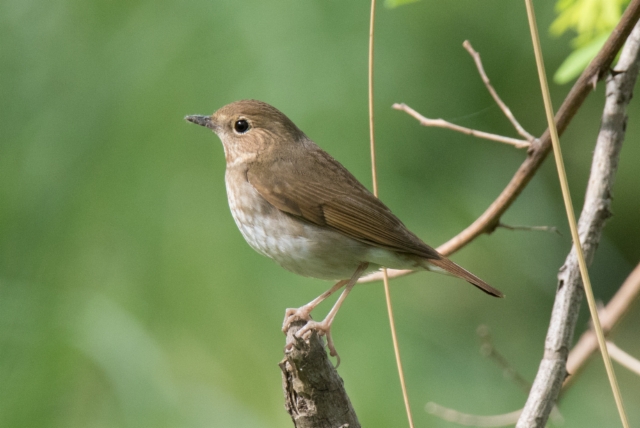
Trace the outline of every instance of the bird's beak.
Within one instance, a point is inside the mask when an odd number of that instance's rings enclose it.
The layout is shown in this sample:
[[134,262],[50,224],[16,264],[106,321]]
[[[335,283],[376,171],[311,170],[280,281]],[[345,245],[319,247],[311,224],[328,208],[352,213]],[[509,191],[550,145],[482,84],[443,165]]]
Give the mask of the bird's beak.
[[198,125],[206,127],[215,131],[217,130],[217,125],[212,121],[211,116],[195,115],[185,116],[185,120]]

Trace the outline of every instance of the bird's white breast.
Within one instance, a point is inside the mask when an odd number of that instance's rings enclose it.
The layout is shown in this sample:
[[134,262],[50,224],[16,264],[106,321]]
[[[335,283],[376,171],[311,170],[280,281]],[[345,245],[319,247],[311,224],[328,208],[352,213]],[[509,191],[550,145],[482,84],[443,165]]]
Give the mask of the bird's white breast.
[[337,280],[351,277],[357,267],[366,257],[367,248],[362,244],[337,232],[324,229],[310,223],[300,220],[280,211],[265,200],[246,179],[246,175],[232,168],[227,170],[226,181],[229,205],[234,219],[240,231],[247,242],[254,250],[273,259],[286,269],[298,274],[317,278]]

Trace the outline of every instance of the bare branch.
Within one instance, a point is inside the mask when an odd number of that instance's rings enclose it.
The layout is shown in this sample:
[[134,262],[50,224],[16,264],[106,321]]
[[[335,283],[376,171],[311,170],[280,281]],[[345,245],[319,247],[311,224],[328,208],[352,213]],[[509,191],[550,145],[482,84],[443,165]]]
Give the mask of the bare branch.
[[489,133],[468,128],[457,125],[442,119],[431,119],[425,117],[410,107],[403,103],[395,103],[392,107],[397,110],[403,111],[417,119],[422,126],[433,127],[438,127],[448,129],[468,135],[476,137],[503,143],[515,146],[517,148],[528,148],[531,144],[527,141],[503,136],[496,134]]
[[640,375],[640,361],[624,351],[614,344],[613,342],[607,341],[607,347],[610,353],[612,359],[628,369],[639,375]]
[[484,83],[495,102],[496,102],[507,118],[512,124],[518,133],[530,143],[536,140],[534,136],[533,136],[524,129],[515,118],[508,106],[504,103],[492,86],[488,77],[483,67],[480,55],[477,51],[475,51],[468,40],[463,41],[463,47],[467,50],[472,57],[475,63],[479,73]]
[[305,325],[305,321],[298,321],[291,324],[287,334],[285,358],[280,363],[282,375],[286,409],[289,413],[296,428],[333,428],[347,426],[351,428],[361,428],[357,417],[344,388],[343,382],[336,370],[329,360],[322,340],[315,331],[307,341],[295,337],[296,332]]
[[[612,189],[626,127],[626,108],[631,98],[633,89],[640,67],[640,25],[635,26],[622,52],[618,68],[625,71],[607,79],[605,108],[593,158],[592,166],[584,204],[578,226],[581,244],[588,264],[592,262],[606,220],[611,216],[610,212]],[[544,427],[549,414],[556,401],[566,375],[566,363],[583,294],[582,283],[575,246],[571,250],[558,275],[559,282],[546,340],[544,355],[530,394],[516,428]]]
[[[447,256],[457,251],[482,234],[494,231],[498,224],[501,217],[521,193],[546,158],[551,148],[550,136],[548,130],[531,147],[525,160],[502,192],[479,218],[457,235],[437,248],[440,253]],[[620,21],[601,50],[576,82],[556,114],[556,124],[560,135],[565,131],[569,123],[593,88],[593,84],[602,78],[610,68],[615,57],[640,16],[640,0],[633,0],[626,9]],[[368,282],[382,280],[382,272],[375,272],[362,278],[358,282]],[[413,271],[407,270],[399,270],[387,269],[389,279],[405,275]]]

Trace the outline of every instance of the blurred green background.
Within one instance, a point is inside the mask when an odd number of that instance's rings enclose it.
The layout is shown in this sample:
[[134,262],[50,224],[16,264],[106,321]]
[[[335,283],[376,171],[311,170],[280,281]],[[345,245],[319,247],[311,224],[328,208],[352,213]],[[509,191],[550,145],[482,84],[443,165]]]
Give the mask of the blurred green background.
[[[183,121],[185,114],[207,114],[236,99],[256,98],[275,105],[370,187],[366,86],[369,3],[365,1],[152,1],[6,0],[0,3],[0,366],[0,427],[285,427],[292,425],[283,407],[279,367],[284,341],[280,328],[285,308],[303,305],[329,287],[330,283],[295,276],[250,250],[233,223],[225,197],[223,151],[215,135]],[[491,81],[525,127],[537,136],[546,128],[523,2],[500,0],[452,2],[424,1],[391,10],[381,7],[377,14],[376,89],[378,163],[381,198],[425,241],[437,247],[473,221],[498,195],[524,157],[524,151],[446,131],[420,127],[415,120],[389,107],[404,101],[425,115],[510,136],[514,131],[490,98],[461,42],[468,38],[480,52]],[[475,329],[483,323],[491,328],[497,349],[530,381],[537,371],[556,285],[556,273],[571,245],[553,163],[550,158],[502,221],[512,225],[556,225],[564,234],[499,230],[477,240],[452,258],[505,292],[507,299],[491,299],[459,280],[422,273],[392,281],[392,291],[411,401],[418,426],[452,427],[422,410],[428,400],[469,413],[494,414],[519,409],[527,396],[493,362],[481,356]],[[338,316],[332,332],[343,361],[340,370],[363,427],[406,426],[381,284],[357,286]],[[640,107],[633,103],[615,190],[614,211],[591,269],[597,298],[607,301],[640,258],[639,133]],[[600,359],[596,357],[559,403],[568,426],[606,427],[620,424]],[[576,207],[580,210],[604,96],[599,85],[562,138]],[[554,18],[552,1],[536,5],[549,72],[553,72],[570,51],[569,34],[557,40],[546,32]],[[616,365],[632,426],[640,424],[640,378]],[[637,308],[616,331],[616,344],[639,357]],[[570,86],[552,86],[556,109]],[[578,334],[587,327],[587,315],[583,307]],[[325,303],[314,316],[323,317],[331,303]]]

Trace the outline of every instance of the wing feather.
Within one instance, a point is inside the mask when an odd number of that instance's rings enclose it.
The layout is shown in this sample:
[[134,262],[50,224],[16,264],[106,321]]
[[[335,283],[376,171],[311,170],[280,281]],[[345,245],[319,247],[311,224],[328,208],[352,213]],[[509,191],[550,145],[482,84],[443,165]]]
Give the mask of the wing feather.
[[[257,162],[250,165],[247,172],[247,179],[263,198],[280,210],[320,226],[328,226],[352,238],[374,246],[417,255],[430,259],[440,259],[440,255],[407,229],[401,221],[378,199],[361,184],[340,164],[324,152],[318,152],[321,157],[311,167],[304,170],[295,168],[293,162],[281,160],[267,165]],[[321,177],[322,181],[316,179],[312,177]],[[278,175],[272,172],[279,170]]]

